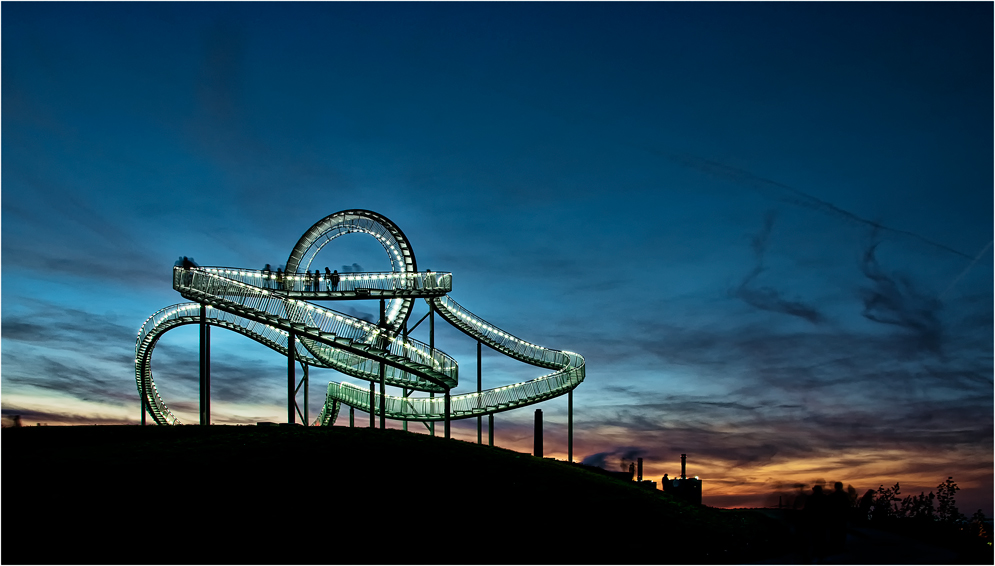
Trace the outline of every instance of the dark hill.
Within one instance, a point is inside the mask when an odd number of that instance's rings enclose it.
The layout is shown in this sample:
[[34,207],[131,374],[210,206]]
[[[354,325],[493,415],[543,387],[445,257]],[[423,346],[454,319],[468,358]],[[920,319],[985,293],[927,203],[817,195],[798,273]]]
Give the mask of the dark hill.
[[676,502],[666,495],[572,465],[506,450],[400,431],[362,428],[139,426],[130,427],[28,427],[2,430],[2,563],[308,564],[313,563],[439,564],[586,563],[737,563],[766,561],[785,547],[785,532],[776,522],[751,511],[726,511]]

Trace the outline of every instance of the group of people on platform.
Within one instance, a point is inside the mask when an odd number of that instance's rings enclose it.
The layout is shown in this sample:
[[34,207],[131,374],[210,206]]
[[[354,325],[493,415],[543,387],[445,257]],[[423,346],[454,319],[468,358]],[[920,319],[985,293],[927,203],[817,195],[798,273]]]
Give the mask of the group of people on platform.
[[[313,273],[309,270],[300,276],[301,286],[299,290],[311,292],[322,292],[322,280],[326,281],[324,291],[338,291],[340,276],[337,270],[331,270],[326,266],[323,274],[319,269],[315,269]],[[294,289],[298,286],[289,278],[294,274],[286,273],[278,267],[274,276],[269,263],[263,268],[264,288],[274,288],[271,282],[275,282],[275,289],[280,290]]]
[[[279,266],[274,273],[267,263],[262,271],[263,281],[263,288],[282,290],[292,290],[308,292],[339,291],[340,275],[337,270],[331,270],[326,266],[323,273],[318,269],[299,275],[295,273],[285,272]],[[423,278],[419,278],[416,273],[406,274],[405,281],[401,282],[401,288],[407,288],[409,284],[412,289],[418,289],[421,282],[426,290],[437,288],[440,284],[432,270],[426,270]],[[182,257],[174,264],[187,270],[199,266],[190,258]],[[190,271],[184,271],[184,283],[189,285],[191,277]]]

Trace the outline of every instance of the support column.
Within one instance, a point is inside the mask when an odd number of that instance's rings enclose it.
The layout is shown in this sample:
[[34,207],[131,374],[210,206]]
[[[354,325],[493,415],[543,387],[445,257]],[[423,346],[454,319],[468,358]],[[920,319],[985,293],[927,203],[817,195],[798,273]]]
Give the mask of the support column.
[[[386,365],[382,360],[379,364],[380,390],[380,428],[385,429],[385,379]],[[379,345],[382,349],[387,350],[389,346],[386,337],[387,324],[386,319],[386,304],[385,299],[380,298],[380,321],[379,325],[381,330],[379,341]]]
[[568,462],[572,463],[573,443],[573,390],[571,389],[568,393]]
[[[402,420],[402,430],[406,432],[408,431],[408,421],[409,420],[406,419]],[[403,393],[403,398],[407,398],[409,394],[409,390],[405,388],[402,389]],[[403,410],[406,410],[407,405],[402,406],[406,408]],[[407,402],[406,400],[405,403]]]
[[379,372],[380,380],[379,384],[380,386],[380,398],[379,402],[380,418],[380,428],[385,430],[385,370],[386,366],[382,361],[380,364],[380,374]]
[[355,416],[355,408],[350,406],[349,411],[349,424],[350,428],[354,428]]
[[[405,323],[402,327],[402,342],[407,345],[407,322],[405,319]],[[402,421],[402,428],[406,433],[408,429],[408,420],[406,419]],[[403,391],[403,397],[407,398],[410,393],[406,388]],[[405,373],[405,377],[407,377],[406,372]]]
[[488,418],[489,440],[489,446],[492,447],[494,446],[494,415],[489,413]]
[[295,408],[295,396],[296,374],[295,359],[296,347],[295,343],[296,337],[294,331],[288,332],[288,423],[293,425],[296,421]]
[[[481,375],[482,377],[481,364],[481,343],[478,339],[477,344],[477,407],[480,408],[481,404],[481,397],[480,397],[482,382]],[[482,418],[479,414],[477,417],[477,441],[478,445],[482,443]]]
[[143,374],[141,384],[142,385],[140,402],[141,408],[141,425],[144,426],[146,425],[147,401],[148,398],[147,393],[146,379],[145,381],[144,376]]
[[308,393],[309,383],[309,373],[308,368],[310,367],[306,364],[303,364],[304,380],[304,406],[303,415],[304,421],[302,424],[305,426],[310,426],[308,405],[309,401]]
[[444,437],[449,440],[450,436],[450,390],[448,387],[445,392],[444,408],[445,414]]
[[210,357],[211,345],[211,329],[210,325],[205,325],[205,334],[207,354],[205,358],[206,375],[205,376],[205,416],[206,414],[205,424],[210,426],[211,420],[211,382],[210,377],[211,373],[210,368],[211,355]]
[[542,409],[536,409],[535,412],[534,437],[534,456],[541,458],[543,457],[543,440],[542,433],[543,435],[542,413]]
[[207,305],[202,302],[200,312],[200,379],[199,383],[200,389],[200,425],[210,425],[210,380],[209,376],[210,370],[209,360],[210,356],[210,341],[209,326],[207,323]]
[[[434,303],[429,299],[429,330],[430,346],[431,358],[434,359],[435,348],[434,343]],[[434,437],[435,435],[435,421],[429,421],[430,429],[430,435]],[[430,398],[434,398],[434,392],[430,392]]]
[[374,381],[370,381],[369,404],[369,408],[370,428],[376,428],[375,415],[376,411],[375,400],[375,388],[376,384]]

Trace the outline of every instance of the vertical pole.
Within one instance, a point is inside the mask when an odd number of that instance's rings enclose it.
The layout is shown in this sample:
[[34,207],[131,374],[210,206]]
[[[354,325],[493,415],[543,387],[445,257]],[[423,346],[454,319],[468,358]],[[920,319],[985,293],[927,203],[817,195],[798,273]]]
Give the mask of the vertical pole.
[[296,337],[294,331],[288,332],[288,423],[293,424],[296,422],[295,407],[295,389],[296,379],[295,356],[296,349],[295,342]]
[[[380,379],[380,428],[385,429],[385,375],[386,365],[382,360],[379,365],[380,369],[379,375]],[[381,332],[379,341],[381,346],[384,350],[388,350],[388,343],[386,337],[387,324],[386,317],[386,306],[385,299],[380,298],[380,325]]]
[[142,387],[140,403],[141,405],[141,425],[144,426],[146,425],[146,400],[147,398],[145,381],[143,376],[142,383]]
[[[430,436],[435,436],[435,430],[434,421],[429,421],[429,424]],[[431,399],[434,399],[434,392],[430,392],[429,394]],[[434,411],[434,403],[430,405],[433,409]]]
[[370,428],[376,428],[375,415],[376,411],[375,402],[375,390],[376,382],[372,381],[370,382],[369,403],[369,408]]
[[445,392],[445,398],[444,405],[445,415],[444,436],[446,439],[450,439],[450,390],[448,387]]
[[[429,327],[430,333],[430,346],[431,356],[434,360],[435,349],[434,342],[434,304],[430,299],[429,304],[429,319],[430,323]],[[435,435],[435,421],[429,421],[430,429],[430,435],[434,437]],[[430,398],[434,398],[434,392],[430,392]]]
[[355,408],[350,406],[349,415],[349,423],[350,429],[354,427]]
[[568,393],[568,462],[572,463],[573,443],[573,390],[571,389]]
[[543,458],[543,450],[542,409],[536,409],[535,412],[534,437],[534,455],[539,458]]
[[488,418],[489,440],[489,446],[492,447],[494,446],[494,415],[489,413]]
[[[402,342],[407,345],[407,322],[406,320],[402,328]],[[402,427],[405,432],[408,430],[408,422],[406,419],[402,421]],[[406,399],[410,392],[405,388],[403,391],[403,395]],[[405,377],[407,377],[406,372],[405,373]]]
[[144,426],[146,425],[147,402],[147,391],[146,380],[144,379],[144,375],[142,375],[142,379],[141,402],[141,425]]
[[305,426],[309,426],[310,423],[309,418],[308,404],[309,402],[308,392],[309,382],[309,367],[307,364],[303,364],[304,378],[304,405],[305,405],[303,413],[304,421],[302,424]]
[[[408,421],[409,420],[406,419],[402,420],[402,430],[406,432],[408,429]],[[407,398],[409,394],[409,390],[405,388],[403,390],[403,398]],[[405,411],[407,406],[406,404],[401,407],[405,407]]]
[[384,430],[385,426],[385,370],[386,366],[382,361],[380,364],[380,397],[379,401],[380,419],[380,428]]
[[204,330],[205,334],[206,351],[205,362],[205,390],[204,394],[205,408],[205,425],[210,425],[211,421],[211,400],[210,373],[211,329],[210,325],[205,324]]
[[[477,407],[481,407],[481,400],[480,396],[482,383],[481,360],[481,343],[478,339],[477,344]],[[477,417],[477,441],[478,445],[482,443],[482,418],[479,414]]]
[[207,425],[205,400],[207,368],[206,363],[207,354],[206,333],[207,322],[206,321],[206,304],[201,302],[200,308],[199,341],[199,425]]

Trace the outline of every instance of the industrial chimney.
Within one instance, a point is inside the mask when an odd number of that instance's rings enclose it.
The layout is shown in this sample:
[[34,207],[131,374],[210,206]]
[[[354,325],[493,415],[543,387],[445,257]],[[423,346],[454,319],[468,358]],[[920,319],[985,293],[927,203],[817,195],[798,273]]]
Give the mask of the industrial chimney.
[[686,454],[682,454],[681,457],[682,464],[681,473],[681,480],[686,479]]

